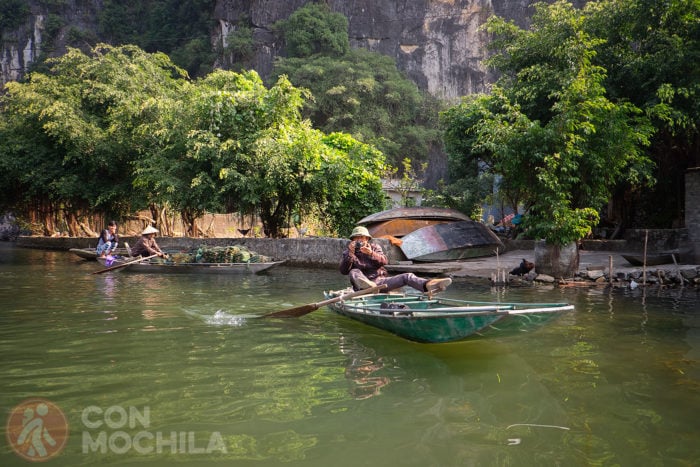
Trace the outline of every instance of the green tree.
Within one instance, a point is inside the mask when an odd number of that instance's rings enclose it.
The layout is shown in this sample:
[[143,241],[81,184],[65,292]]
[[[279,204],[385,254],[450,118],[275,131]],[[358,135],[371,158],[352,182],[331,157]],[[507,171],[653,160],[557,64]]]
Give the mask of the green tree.
[[244,64],[248,64],[254,56],[255,49],[255,45],[252,28],[243,21],[240,21],[234,30],[229,33],[226,39],[226,46],[223,51],[231,56],[232,67],[234,71],[240,71],[244,68]]
[[326,171],[327,195],[324,203],[320,205],[328,216],[324,219],[332,229],[344,237],[349,236],[357,221],[368,215],[383,209],[384,205],[384,195],[381,184],[381,174],[386,171],[384,155],[374,147],[358,141],[346,134],[340,133],[333,133],[323,138],[324,144],[334,150],[335,157],[323,163],[328,167]]
[[[356,142],[349,137],[348,148],[338,148],[326,143],[326,137],[301,119],[300,110],[305,94],[283,77],[268,90],[255,72],[236,73],[228,71],[218,71],[192,84],[182,98],[166,105],[162,114],[163,120],[143,129],[143,133],[154,135],[153,146],[148,149],[149,157],[138,160],[136,184],[152,194],[154,204],[167,204],[180,212],[193,236],[197,232],[195,219],[207,211],[259,214],[268,237],[280,237],[295,213],[303,215],[327,205],[343,204],[356,196],[372,201],[382,189],[377,184],[357,183],[345,180],[362,180],[367,168],[361,164],[353,165]],[[338,219],[347,213],[329,210],[328,223],[334,228],[343,224]],[[377,167],[373,178],[379,180]],[[351,185],[352,193],[344,192]]]
[[216,2],[209,0],[105,0],[99,15],[99,33],[103,40],[115,45],[133,44],[150,53],[163,52],[170,56],[172,61],[187,71],[190,76],[199,77],[211,72],[215,58],[210,39],[210,34],[214,21],[211,16]]
[[22,0],[0,0],[0,32],[14,29],[21,25],[29,18],[30,10],[26,2]]
[[[465,99],[460,103],[442,112],[440,118],[448,161],[448,171],[450,183],[445,184],[431,196],[437,197],[439,202],[433,199],[432,203],[464,212],[476,218],[483,202],[493,196],[492,192],[496,173],[495,166],[496,161],[491,152],[478,147],[478,138],[477,125],[495,110],[495,103],[488,95],[476,95]],[[499,188],[500,197],[506,199],[509,206],[519,206],[522,195],[516,186],[509,186],[506,180],[501,180]]]
[[531,27],[527,32],[497,17],[491,17],[485,28],[498,38],[494,41],[495,53],[490,63],[503,73],[490,95],[470,97],[463,104],[464,117],[456,110],[445,118],[445,123],[461,125],[448,131],[456,141],[452,146],[463,151],[463,157],[476,159],[478,165],[502,176],[509,191],[517,194],[528,210],[524,226],[533,237],[546,239],[549,243],[561,245],[583,238],[599,220],[597,211],[607,200],[615,184],[623,178],[633,183],[644,182],[649,172],[649,161],[643,151],[652,132],[647,120],[633,104],[608,100],[603,84],[607,71],[592,62],[600,42],[585,31],[583,13],[564,1],[551,5],[537,4]]
[[586,26],[589,33],[605,40],[600,45],[595,60],[608,70],[605,86],[611,98],[628,100],[648,115],[655,129],[648,152],[655,164],[654,174],[658,184],[651,190],[620,189],[620,199],[634,200],[634,205],[617,204],[626,208],[617,210],[618,219],[626,226],[633,224],[661,228],[669,228],[679,224],[683,217],[684,193],[684,176],[687,168],[700,165],[700,67],[700,5],[697,0],[672,0],[661,2],[650,0],[608,0],[586,4]]
[[[165,209],[179,212],[191,236],[200,234],[196,220],[205,212],[258,213],[269,236],[279,237],[294,215],[325,211],[328,225],[338,230],[371,212],[382,198],[379,175],[384,168],[382,154],[347,135],[325,135],[301,117],[300,110],[307,95],[283,76],[268,90],[256,72],[239,73],[218,71],[192,83],[164,54],[149,54],[134,46],[114,47],[99,45],[88,55],[74,49],[52,63],[51,74],[32,73],[27,83],[10,83],[2,100],[0,126],[0,187],[8,192],[3,207],[22,207],[26,212],[41,211],[49,234],[59,211],[63,213],[76,236],[81,215],[95,210],[118,217],[149,207],[157,220]],[[160,225],[165,234],[168,225]]]
[[438,102],[420,92],[416,85],[399,72],[393,59],[376,53],[358,49],[349,52],[341,57],[319,56],[308,58],[284,58],[276,62],[273,74],[286,74],[295,85],[310,90],[315,99],[306,101],[304,113],[318,128],[327,133],[340,131],[351,134],[358,139],[376,147],[385,154],[390,164],[401,169],[403,159],[407,157],[419,164],[426,161],[432,148],[440,147],[440,133],[437,128]]
[[309,57],[313,55],[320,54],[332,57],[339,57],[349,52],[348,29],[348,22],[346,17],[341,14],[332,12],[327,4],[317,3],[309,3],[297,10],[287,19],[278,22],[275,26],[283,35],[286,43],[286,50],[292,57]]
[[184,74],[164,54],[148,54],[134,46],[116,47],[100,45],[87,55],[76,49],[71,49],[62,57],[52,60],[49,74],[32,73],[24,83],[8,82],[2,101],[3,124],[0,128],[0,165],[7,170],[2,176],[3,183],[11,186],[13,208],[28,211],[41,204],[42,220],[49,234],[57,214],[63,212],[71,234],[78,235],[80,217],[94,211],[114,217],[126,215],[139,200],[139,193],[132,189],[131,167],[140,143],[133,139],[135,129],[149,118],[148,104],[178,90],[177,80]]

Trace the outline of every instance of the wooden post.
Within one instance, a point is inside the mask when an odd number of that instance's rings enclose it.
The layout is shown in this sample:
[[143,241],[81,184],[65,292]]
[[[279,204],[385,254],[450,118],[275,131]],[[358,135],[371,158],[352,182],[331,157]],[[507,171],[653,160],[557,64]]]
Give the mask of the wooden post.
[[682,274],[681,273],[678,263],[676,259],[675,254],[671,254],[672,259],[674,263],[676,271],[676,273],[678,276],[681,286],[681,288],[683,288],[685,280]]
[[613,259],[612,255],[609,255],[609,284],[612,285],[613,281]]
[[646,286],[646,266],[647,252],[648,234],[648,230],[645,230],[645,236],[643,254],[643,273],[642,278],[644,286]]

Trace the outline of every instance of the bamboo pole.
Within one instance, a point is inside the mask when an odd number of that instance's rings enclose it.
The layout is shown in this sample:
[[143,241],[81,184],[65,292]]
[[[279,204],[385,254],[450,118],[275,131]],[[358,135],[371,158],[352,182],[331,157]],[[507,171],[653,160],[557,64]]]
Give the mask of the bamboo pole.
[[684,287],[685,280],[682,274],[681,273],[680,268],[676,259],[675,254],[671,254],[672,259],[674,263],[676,271],[676,273],[678,277],[682,288]]
[[647,252],[648,234],[648,230],[645,230],[645,236],[643,254],[643,271],[642,278],[644,286],[646,286],[646,270]]

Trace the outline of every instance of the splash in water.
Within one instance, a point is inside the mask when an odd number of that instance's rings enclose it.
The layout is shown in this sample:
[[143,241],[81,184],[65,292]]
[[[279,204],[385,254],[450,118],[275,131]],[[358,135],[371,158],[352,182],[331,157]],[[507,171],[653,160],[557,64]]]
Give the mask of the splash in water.
[[231,314],[219,309],[212,315],[202,313],[198,311],[189,310],[185,310],[186,314],[198,320],[201,320],[210,325],[223,326],[231,326],[238,327],[243,326],[248,318],[254,317],[253,315]]
[[217,310],[214,315],[205,317],[205,321],[207,324],[218,325],[236,326],[237,327],[244,325],[246,320],[245,316],[238,315],[234,315],[227,313],[222,310]]

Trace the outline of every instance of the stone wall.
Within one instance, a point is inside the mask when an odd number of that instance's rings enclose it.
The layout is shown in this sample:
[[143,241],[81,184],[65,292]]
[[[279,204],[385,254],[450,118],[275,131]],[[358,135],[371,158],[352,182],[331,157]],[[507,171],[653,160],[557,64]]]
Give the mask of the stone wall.
[[694,256],[694,262],[700,261],[700,167],[696,167],[688,170],[685,177],[685,222],[688,232],[688,244]]
[[[180,237],[158,237],[157,242],[162,249],[170,252],[187,251],[204,244],[210,246],[242,245],[260,254],[271,257],[276,260],[286,260],[288,265],[297,266],[334,268],[338,267],[342,251],[350,240],[333,238],[290,238],[280,239],[258,238],[210,238],[204,239]],[[52,238],[46,237],[19,237],[15,244],[20,247],[68,251],[72,248],[95,248],[97,243],[97,238],[85,238],[63,237]],[[373,241],[379,243],[386,253],[391,264],[406,259],[399,248],[392,246],[387,239],[374,239]],[[120,247],[127,241],[131,246],[136,243],[137,237],[120,237]]]

